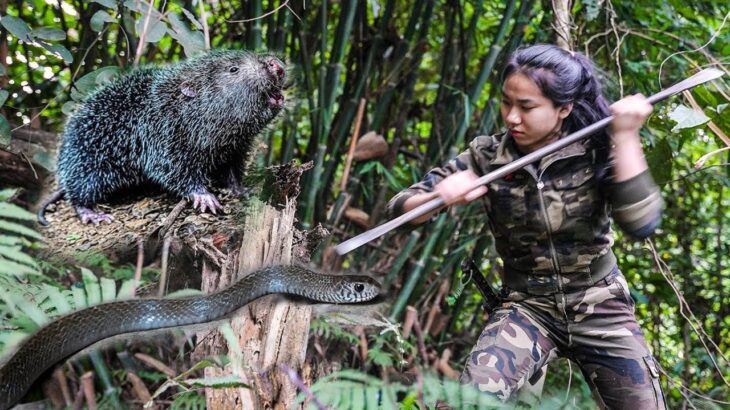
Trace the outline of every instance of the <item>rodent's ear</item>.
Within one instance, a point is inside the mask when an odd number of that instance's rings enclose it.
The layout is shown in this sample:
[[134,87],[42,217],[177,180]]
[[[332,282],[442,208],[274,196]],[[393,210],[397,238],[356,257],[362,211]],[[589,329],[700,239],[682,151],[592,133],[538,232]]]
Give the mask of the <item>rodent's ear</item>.
[[192,98],[197,96],[197,92],[193,86],[192,82],[190,81],[184,81],[180,86],[180,90],[182,94],[188,97]]

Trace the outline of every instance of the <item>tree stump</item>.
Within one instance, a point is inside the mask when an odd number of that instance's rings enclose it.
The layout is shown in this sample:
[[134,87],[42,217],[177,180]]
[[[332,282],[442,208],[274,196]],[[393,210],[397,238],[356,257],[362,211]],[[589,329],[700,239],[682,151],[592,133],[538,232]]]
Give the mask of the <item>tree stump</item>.
[[[245,201],[225,193],[218,194],[224,209],[219,215],[199,214],[186,203],[166,194],[147,196],[135,201],[126,200],[120,204],[102,204],[98,208],[114,217],[112,224],[82,225],[68,201],[62,200],[51,206],[48,216],[51,225],[40,230],[46,237],[45,257],[73,260],[81,252],[92,251],[101,252],[113,263],[138,262],[139,266],[160,261],[161,271],[159,294],[165,294],[170,280],[170,289],[200,285],[203,292],[211,293],[227,286],[244,275],[261,267],[277,264],[290,264],[294,258],[306,262],[313,247],[323,234],[316,229],[309,234],[298,231],[294,227],[299,178],[308,167],[289,164],[269,170],[273,177],[261,184],[274,190],[265,196],[274,206],[256,199]],[[205,370],[206,377],[235,373],[252,388],[206,389],[208,409],[290,409],[297,393],[297,387],[279,365],[286,364],[286,369],[295,371],[308,385],[311,381],[305,362],[312,308],[306,303],[288,300],[279,294],[259,299],[239,310],[229,322],[237,339],[233,348],[219,331],[199,333],[201,342],[194,354],[197,358],[225,354],[233,358],[225,370],[209,368]]]
[[[304,365],[312,310],[308,304],[285,299],[280,295],[270,295],[248,305],[230,322],[243,356],[232,361],[232,367],[223,371],[213,368],[206,368],[206,377],[220,376],[230,371],[240,376],[252,389],[206,389],[207,401],[209,409],[284,409],[292,407],[297,391],[296,386],[278,365],[284,364],[299,374],[305,373]],[[287,201],[283,209],[279,210],[267,204],[258,205],[246,219],[243,239],[239,253],[227,261],[225,272],[219,272],[208,265],[203,271],[203,291],[207,293],[215,291],[261,267],[277,264],[290,264],[292,260],[294,235],[293,223],[296,207],[294,201]],[[225,353],[233,355],[221,333],[217,332],[198,349],[203,356]],[[234,265],[238,269],[230,269]]]

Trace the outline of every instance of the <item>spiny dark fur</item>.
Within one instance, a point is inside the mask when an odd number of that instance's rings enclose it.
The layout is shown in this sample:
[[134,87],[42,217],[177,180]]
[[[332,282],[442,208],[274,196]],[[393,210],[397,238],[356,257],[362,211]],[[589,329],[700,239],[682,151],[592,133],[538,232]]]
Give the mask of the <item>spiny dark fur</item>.
[[[77,108],[66,124],[59,153],[57,174],[60,190],[74,206],[92,208],[95,204],[109,199],[117,190],[152,183],[183,197],[208,193],[207,186],[228,183],[239,188],[242,168],[256,135],[279,113],[282,104],[272,104],[271,97],[281,98],[283,75],[274,75],[267,65],[275,56],[228,50],[217,50],[181,63],[160,67],[148,67],[135,70],[93,93]],[[230,72],[233,66],[239,67],[238,72]],[[41,219],[45,206],[38,211]]]

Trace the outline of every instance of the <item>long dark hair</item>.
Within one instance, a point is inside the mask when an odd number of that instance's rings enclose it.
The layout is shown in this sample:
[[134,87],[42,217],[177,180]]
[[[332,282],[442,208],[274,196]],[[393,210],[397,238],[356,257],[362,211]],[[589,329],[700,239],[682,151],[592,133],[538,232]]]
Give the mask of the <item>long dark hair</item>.
[[[570,52],[553,45],[538,44],[516,50],[507,60],[502,77],[502,82],[515,73],[523,74],[536,83],[544,95],[552,101],[556,107],[572,103],[573,109],[562,125],[562,132],[571,133],[585,127],[610,115],[608,103],[602,92],[602,87],[593,64],[589,58],[578,52]],[[596,169],[603,178],[608,159],[609,141],[606,130],[595,134],[592,138],[596,152]]]

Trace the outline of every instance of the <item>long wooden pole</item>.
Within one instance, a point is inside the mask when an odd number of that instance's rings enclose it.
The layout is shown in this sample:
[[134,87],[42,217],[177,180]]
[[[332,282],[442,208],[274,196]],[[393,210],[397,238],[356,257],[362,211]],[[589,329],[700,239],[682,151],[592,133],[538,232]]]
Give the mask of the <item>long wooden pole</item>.
[[[614,116],[610,116],[573,133],[553,143],[541,148],[481,177],[474,182],[472,189],[489,183],[521,168],[588,136],[606,127],[613,120]],[[343,242],[335,247],[336,253],[343,255],[387,233],[412,220],[442,207],[445,203],[442,198],[435,198],[390,221]],[[723,71],[713,68],[708,68],[678,83],[647,98],[649,103],[654,104],[678,93],[704,83],[718,78],[724,75]]]

